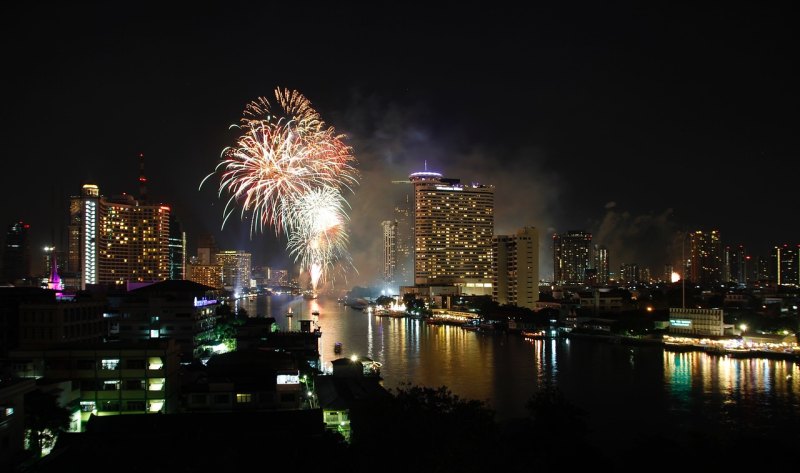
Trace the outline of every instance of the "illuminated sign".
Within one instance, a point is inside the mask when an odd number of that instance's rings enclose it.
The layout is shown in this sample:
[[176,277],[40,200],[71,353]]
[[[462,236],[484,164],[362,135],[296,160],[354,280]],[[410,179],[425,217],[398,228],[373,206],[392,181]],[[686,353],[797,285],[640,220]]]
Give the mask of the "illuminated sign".
[[463,189],[459,187],[441,186],[436,186],[436,189],[439,190],[447,190],[460,191]]
[[217,304],[217,300],[212,299],[208,301],[205,297],[199,301],[196,296],[194,299],[194,307],[201,307],[209,305]]
[[295,374],[289,375],[283,374],[279,374],[281,375],[277,375],[276,382],[279,385],[285,385],[300,384],[299,375]]
[[670,319],[670,325],[674,327],[687,328],[691,328],[692,326],[692,320],[690,319]]

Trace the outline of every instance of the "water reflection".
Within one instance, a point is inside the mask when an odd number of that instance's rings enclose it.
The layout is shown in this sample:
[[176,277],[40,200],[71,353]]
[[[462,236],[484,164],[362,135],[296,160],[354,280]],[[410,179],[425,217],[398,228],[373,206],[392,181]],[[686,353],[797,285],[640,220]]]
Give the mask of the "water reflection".
[[[288,328],[286,313],[290,307],[294,313],[294,329],[299,328],[299,321],[311,319],[311,312],[318,309],[321,334],[319,349],[324,366],[339,357],[367,356],[381,362],[384,385],[392,389],[405,382],[432,387],[446,386],[461,397],[488,401],[500,419],[527,415],[526,402],[545,383],[556,384],[570,401],[590,413],[590,425],[599,433],[613,429],[609,442],[617,435],[644,436],[657,432],[680,435],[694,429],[718,425],[745,425],[756,430],[800,420],[800,369],[796,363],[785,361],[746,359],[713,356],[703,353],[671,353],[656,347],[628,347],[590,340],[541,339],[527,341],[516,335],[467,331],[458,327],[429,325],[419,320],[376,316],[338,304],[334,300],[322,298],[312,301],[290,296],[261,297],[239,302],[251,316],[273,316],[283,330]],[[342,354],[334,354],[335,342],[342,342]]]

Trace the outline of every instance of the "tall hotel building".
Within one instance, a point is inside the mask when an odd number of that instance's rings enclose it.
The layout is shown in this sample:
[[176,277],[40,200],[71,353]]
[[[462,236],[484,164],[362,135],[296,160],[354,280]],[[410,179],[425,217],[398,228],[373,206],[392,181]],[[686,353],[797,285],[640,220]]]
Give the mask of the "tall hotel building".
[[169,231],[170,207],[162,205],[150,205],[136,200],[133,196],[125,194],[121,196],[110,198],[100,196],[98,185],[88,184],[83,186],[82,194],[70,199],[69,254],[70,269],[81,274],[81,289],[93,284],[121,285],[131,282],[149,282],[169,279]]
[[571,231],[561,234],[554,234],[553,238],[554,272],[554,283],[560,285],[572,285],[585,283],[587,270],[590,268],[591,256],[592,237],[591,233],[580,231]]
[[532,227],[521,228],[515,235],[496,235],[493,240],[493,299],[501,304],[510,304],[533,309],[535,304],[539,299],[539,237],[537,229]]
[[414,276],[415,284],[460,285],[462,294],[492,295],[492,242],[494,227],[494,187],[477,184],[462,184],[459,179],[444,178],[438,173],[425,171],[411,174],[408,178],[414,186],[415,201],[414,216]]
[[251,253],[234,250],[225,250],[215,254],[216,264],[222,268],[222,282],[225,289],[232,290],[239,290],[245,288],[250,288],[251,270]]
[[690,262],[691,266],[690,269],[691,281],[696,284],[707,285],[714,285],[723,282],[723,254],[720,236],[720,232],[716,230],[708,231],[698,231],[690,233]]

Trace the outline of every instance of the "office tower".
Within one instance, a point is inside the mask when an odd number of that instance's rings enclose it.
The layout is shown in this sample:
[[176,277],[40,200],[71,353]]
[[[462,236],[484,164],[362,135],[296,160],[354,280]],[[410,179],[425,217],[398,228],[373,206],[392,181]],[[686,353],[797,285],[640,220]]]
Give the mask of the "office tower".
[[396,267],[396,257],[397,253],[396,242],[396,238],[397,222],[388,220],[381,223],[383,234],[383,280],[386,282],[394,282]]
[[594,245],[594,267],[596,271],[596,279],[598,284],[608,284],[610,276],[608,250],[605,246]]
[[415,284],[454,284],[460,286],[463,294],[491,295],[491,284],[492,241],[494,226],[493,210],[494,206],[494,187],[477,184],[462,184],[459,179],[448,179],[437,173],[425,171],[411,174],[409,178],[414,186],[415,199],[414,226],[415,243],[414,276]]
[[69,232],[69,257],[71,269],[80,273],[82,289],[91,284],[110,284],[121,285],[131,282],[150,282],[169,278],[169,229],[170,207],[158,204],[146,205],[127,194],[111,197],[101,196],[97,185],[88,184],[83,186],[81,196],[71,197]]
[[2,265],[2,279],[11,283],[31,276],[30,253],[30,243],[28,232],[31,226],[21,221],[12,224],[7,228],[5,243],[3,248]]
[[169,224],[169,279],[176,280],[181,280],[186,279],[186,233],[184,232],[180,223],[174,215],[170,215]]
[[414,261],[414,234],[413,221],[414,215],[411,209],[411,202],[410,195],[406,194],[404,200],[395,207],[395,220],[396,224],[395,233],[395,243],[396,249],[395,256],[396,260],[394,280],[400,285],[412,285],[414,279],[413,275]]
[[722,282],[722,250],[720,234],[718,230],[706,231],[698,231],[690,233],[690,240],[691,278],[692,282],[702,285],[715,285]]
[[746,254],[743,244],[736,247],[726,247],[723,259],[723,281],[737,283],[740,285],[745,285],[748,279],[747,268],[747,262],[749,258]]
[[222,282],[224,287],[229,290],[238,290],[250,287],[251,254],[247,252],[234,250],[219,251],[216,255],[216,264],[222,266]]
[[800,264],[798,264],[798,249],[800,249],[800,245],[791,245],[786,244],[774,247],[772,255],[773,261],[773,265],[776,277],[776,281],[779,286],[798,286],[800,283]]
[[523,227],[514,236],[498,235],[493,238],[493,299],[501,304],[509,304],[532,309],[539,298],[539,239],[538,230],[533,227]]
[[753,276],[754,280],[763,282],[776,280],[776,276],[772,274],[774,272],[773,265],[771,265],[768,258],[761,256],[757,256],[753,258]]
[[619,281],[623,283],[630,284],[637,284],[640,280],[640,273],[639,269],[638,264],[634,263],[623,263],[620,267],[620,274]]
[[639,282],[647,284],[649,284],[652,282],[650,268],[641,268],[639,272]]
[[555,284],[564,285],[583,284],[586,280],[586,273],[590,266],[590,258],[592,234],[581,231],[570,231],[562,234],[554,234],[553,239],[554,271],[554,280]]

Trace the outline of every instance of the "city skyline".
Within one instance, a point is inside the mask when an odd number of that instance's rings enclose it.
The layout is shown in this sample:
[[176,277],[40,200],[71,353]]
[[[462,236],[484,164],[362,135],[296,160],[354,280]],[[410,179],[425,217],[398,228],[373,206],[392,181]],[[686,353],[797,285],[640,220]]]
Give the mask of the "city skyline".
[[[723,247],[743,245],[751,255],[768,258],[774,245],[797,244],[798,224],[784,216],[797,214],[797,203],[790,199],[791,174],[774,171],[796,154],[796,75],[791,69],[794,38],[781,9],[715,11],[654,6],[636,8],[588,6],[577,12],[542,9],[537,15],[495,13],[471,4],[455,10],[397,11],[392,21],[377,11],[351,6],[307,11],[304,20],[319,36],[301,37],[297,45],[309,56],[254,57],[259,22],[242,20],[247,12],[217,5],[201,11],[117,11],[111,6],[70,6],[41,11],[21,5],[3,27],[13,72],[6,87],[16,92],[4,113],[10,126],[7,153],[17,158],[0,185],[5,202],[26,202],[25,206],[6,205],[0,213],[2,228],[20,220],[31,224],[32,259],[67,220],[67,200],[86,183],[97,184],[110,195],[138,191],[139,153],[144,153],[150,199],[168,204],[186,229],[191,256],[202,233],[214,233],[221,248],[253,252],[253,262],[280,267],[290,262],[284,243],[269,230],[250,238],[250,222],[231,219],[221,232],[223,199],[217,199],[214,185],[197,192],[198,182],[216,166],[221,150],[235,141],[227,126],[237,121],[246,103],[280,85],[299,89],[337,130],[347,135],[361,170],[360,185],[349,195],[351,248],[358,273],[340,287],[378,281],[383,260],[380,221],[394,219],[393,208],[410,189],[389,183],[424,168],[496,187],[495,234],[511,234],[525,225],[540,228],[543,243],[554,233],[581,230],[593,233],[593,243],[607,247],[614,272],[620,263],[635,263],[654,272],[680,258],[679,232],[720,230]],[[540,255],[542,278],[550,274],[551,249],[544,243]],[[294,10],[282,5],[259,13],[286,16]],[[273,24],[275,37],[293,31],[292,25]],[[315,39],[332,37],[326,49]],[[57,118],[43,120],[43,111]]]

